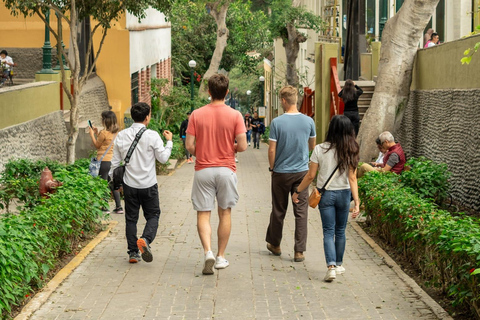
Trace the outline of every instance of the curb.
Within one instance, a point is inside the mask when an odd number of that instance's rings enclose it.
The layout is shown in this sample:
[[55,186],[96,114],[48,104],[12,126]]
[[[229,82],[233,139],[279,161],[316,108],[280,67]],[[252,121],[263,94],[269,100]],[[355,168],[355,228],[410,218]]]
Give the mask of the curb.
[[425,292],[413,279],[409,277],[387,253],[360,227],[356,221],[350,221],[350,224],[353,228],[366,243],[381,257],[382,257],[386,265],[391,268],[406,285],[411,288],[414,293],[418,295],[420,299],[428,306],[439,319],[454,320],[442,307]]
[[24,306],[22,310],[14,319],[17,320],[25,320],[30,318],[34,312],[41,307],[58,287],[80,264],[87,256],[110,232],[118,223],[117,221],[110,221],[106,230],[101,232],[93,239],[65,266],[52,278],[44,288],[39,292]]
[[186,163],[186,159],[183,160],[179,163],[181,164],[178,164],[175,168],[175,169],[171,170],[167,175],[167,176],[171,176],[175,173],[176,169],[182,168],[181,167]]

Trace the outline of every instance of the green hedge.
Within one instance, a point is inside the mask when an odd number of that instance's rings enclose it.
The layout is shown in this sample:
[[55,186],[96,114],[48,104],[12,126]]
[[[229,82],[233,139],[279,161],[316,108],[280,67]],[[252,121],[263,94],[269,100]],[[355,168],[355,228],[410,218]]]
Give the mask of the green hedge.
[[480,228],[478,220],[460,213],[456,216],[451,215],[448,211],[441,210],[429,197],[425,198],[425,193],[418,193],[416,189],[405,184],[412,181],[421,180],[422,171],[415,175],[409,172],[409,179],[390,173],[385,174],[373,171],[367,174],[358,181],[361,200],[365,206],[367,221],[373,232],[385,239],[399,250],[410,261],[421,270],[422,276],[427,280],[427,284],[441,288],[453,298],[453,304],[469,306],[480,316]]
[[[40,176],[39,172],[45,167],[45,162],[33,162],[25,160],[16,160],[8,163],[5,170],[0,178],[0,189],[4,191],[2,201],[6,200],[8,196],[25,195],[27,206],[21,207],[19,213],[7,213],[0,216],[0,316],[7,316],[13,305],[18,305],[36,289],[41,287],[48,272],[53,268],[60,257],[66,253],[72,252],[72,245],[79,240],[84,239],[85,235],[96,230],[104,216],[101,208],[107,205],[105,199],[110,195],[105,181],[99,178],[92,178],[88,173],[88,160],[83,160],[71,166],[63,166],[53,162],[48,163],[54,174],[54,178],[64,183],[48,200],[40,198],[38,192],[38,184],[35,191],[32,187],[32,181],[38,181]],[[20,186],[15,195],[5,191],[13,188],[10,184],[16,182]]]

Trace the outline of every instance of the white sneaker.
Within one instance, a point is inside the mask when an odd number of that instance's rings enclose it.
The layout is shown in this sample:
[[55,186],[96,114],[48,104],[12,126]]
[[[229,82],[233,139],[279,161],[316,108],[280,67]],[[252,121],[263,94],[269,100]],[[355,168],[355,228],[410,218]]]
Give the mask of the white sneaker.
[[224,269],[228,267],[229,266],[229,262],[224,257],[218,256],[217,256],[215,265],[215,269]]
[[248,146],[252,145],[250,144],[252,143],[248,143]]
[[238,163],[239,162],[237,158],[235,158],[235,162]]
[[338,266],[335,268],[336,274],[341,274],[345,273],[345,269],[344,267],[340,265],[341,266]]
[[202,273],[206,275],[210,275],[214,274],[214,270],[213,269],[215,262],[215,258],[212,251],[207,251],[206,255],[205,253],[205,258],[204,267]]
[[324,279],[326,282],[330,282],[334,280],[335,278],[336,280],[336,273],[335,268],[329,268]]

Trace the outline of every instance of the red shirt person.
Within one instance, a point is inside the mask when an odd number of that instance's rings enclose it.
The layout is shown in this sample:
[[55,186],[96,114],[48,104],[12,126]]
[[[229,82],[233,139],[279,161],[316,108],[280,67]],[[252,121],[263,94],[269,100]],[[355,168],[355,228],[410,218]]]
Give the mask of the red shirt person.
[[[205,254],[205,261],[202,273],[208,275],[214,274],[214,269],[222,269],[228,267],[229,263],[225,258],[225,252],[231,229],[231,208],[235,206],[239,198],[237,190],[237,182],[235,156],[236,152],[241,152],[247,150],[246,131],[245,122],[240,112],[233,109],[224,103],[228,90],[229,81],[227,77],[217,73],[208,79],[208,89],[212,102],[207,105],[196,110],[191,114],[186,134],[186,147],[190,153],[196,157],[194,182],[192,188],[192,204],[197,213],[197,226],[200,238]],[[210,219],[211,211],[215,209],[215,198],[218,205],[219,224],[218,229],[218,250],[216,258],[213,254],[211,246],[211,230]]]

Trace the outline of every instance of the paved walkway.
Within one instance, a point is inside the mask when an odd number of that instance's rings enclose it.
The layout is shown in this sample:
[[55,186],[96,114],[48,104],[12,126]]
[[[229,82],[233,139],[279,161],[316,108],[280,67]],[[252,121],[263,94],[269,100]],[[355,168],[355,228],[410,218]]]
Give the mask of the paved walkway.
[[[150,263],[128,264],[123,216],[116,215],[111,218],[121,221],[112,232],[67,279],[31,319],[436,319],[431,311],[389,267],[385,264],[349,225],[347,232],[347,246],[345,262],[346,273],[330,284],[323,281],[326,270],[322,241],[321,223],[318,211],[310,209],[307,259],[302,263],[293,263],[293,214],[290,208],[285,225],[282,257],[275,257],[266,250],[264,238],[270,212],[270,177],[267,167],[267,147],[263,144],[260,150],[250,149],[239,155],[238,173],[240,200],[233,212],[233,225],[231,238],[227,250],[230,267],[211,276],[202,276],[203,254],[196,228],[196,215],[191,206],[190,193],[194,173],[193,165],[185,164],[171,176],[158,176],[162,214],[158,235],[152,246],[154,261]],[[216,214],[212,214],[214,227],[218,221]]]

